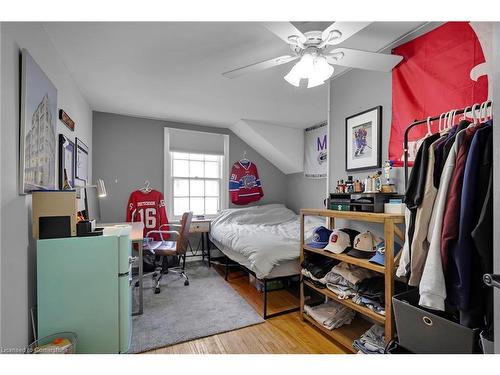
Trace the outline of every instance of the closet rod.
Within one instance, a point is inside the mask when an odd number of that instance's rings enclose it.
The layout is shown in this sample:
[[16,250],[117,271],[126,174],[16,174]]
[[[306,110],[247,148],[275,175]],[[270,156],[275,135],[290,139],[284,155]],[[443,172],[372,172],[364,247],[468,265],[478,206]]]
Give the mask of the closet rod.
[[[404,168],[405,188],[405,192],[407,191],[408,177],[408,135],[410,130],[419,125],[427,124],[428,118],[421,120],[416,120],[406,128],[404,135]],[[464,114],[466,112],[472,111],[473,106],[468,106],[464,108],[456,111],[455,114],[456,115]],[[443,117],[443,112],[441,115],[432,117],[429,120],[430,122],[438,120]],[[492,107],[492,101],[487,101],[486,108]],[[479,108],[475,109],[479,111]]]

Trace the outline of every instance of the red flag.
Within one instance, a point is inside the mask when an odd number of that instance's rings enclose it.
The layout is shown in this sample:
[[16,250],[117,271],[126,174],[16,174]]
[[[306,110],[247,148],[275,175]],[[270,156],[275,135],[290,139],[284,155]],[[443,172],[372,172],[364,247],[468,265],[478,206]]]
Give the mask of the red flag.
[[[476,67],[476,73],[472,75],[477,75],[477,66],[485,62],[481,41],[484,47],[485,40],[480,41],[474,29],[469,22],[449,22],[417,38],[394,49],[393,53],[404,57],[403,61],[393,70],[392,117],[391,133],[389,147],[389,159],[393,161],[395,166],[403,166],[403,142],[405,129],[416,119],[420,120],[430,116],[435,116],[453,109],[460,109],[473,104],[484,102],[488,96],[488,80],[486,75],[481,75],[475,82],[471,77],[471,71]],[[417,141],[427,134],[427,127],[423,125],[411,130],[409,134],[410,148],[410,161],[417,149]],[[437,131],[437,121],[433,125],[433,131]]]

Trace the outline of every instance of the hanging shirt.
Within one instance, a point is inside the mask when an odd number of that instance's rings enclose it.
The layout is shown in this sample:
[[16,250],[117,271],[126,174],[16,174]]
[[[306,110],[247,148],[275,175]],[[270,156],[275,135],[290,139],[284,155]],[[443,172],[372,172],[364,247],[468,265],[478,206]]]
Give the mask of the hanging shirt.
[[252,202],[260,200],[263,196],[262,185],[258,174],[257,167],[252,162],[244,163],[240,161],[233,163],[229,185],[229,189],[232,203],[238,205],[245,205]]
[[[165,202],[163,194],[156,190],[151,190],[148,194],[140,190],[137,190],[131,193],[127,206],[126,219],[127,222],[144,222],[144,229],[143,234],[145,237],[147,233],[152,230],[159,230],[161,226],[168,223],[165,206]],[[160,236],[156,235],[151,236],[156,240],[160,240]],[[168,230],[168,227],[162,227],[161,230]],[[164,239],[168,238],[168,235],[163,235]]]

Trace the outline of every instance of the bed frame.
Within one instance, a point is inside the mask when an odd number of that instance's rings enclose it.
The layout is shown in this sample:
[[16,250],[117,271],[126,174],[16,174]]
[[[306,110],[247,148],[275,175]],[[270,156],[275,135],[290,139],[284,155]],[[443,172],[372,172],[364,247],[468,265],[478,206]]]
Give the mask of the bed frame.
[[262,316],[265,320],[267,319],[300,310],[300,305],[287,309],[270,314],[267,313],[267,307],[268,293],[270,292],[267,287],[267,283],[271,281],[281,280],[285,280],[294,277],[298,276],[300,281],[300,274],[296,274],[260,279],[257,278],[255,272],[252,271],[245,266],[237,262],[233,261],[234,265],[229,263],[230,259],[223,251],[219,249],[224,255],[225,259],[225,279],[227,282],[229,275],[229,268],[236,266],[242,269],[259,280],[264,283],[263,303],[264,303]]

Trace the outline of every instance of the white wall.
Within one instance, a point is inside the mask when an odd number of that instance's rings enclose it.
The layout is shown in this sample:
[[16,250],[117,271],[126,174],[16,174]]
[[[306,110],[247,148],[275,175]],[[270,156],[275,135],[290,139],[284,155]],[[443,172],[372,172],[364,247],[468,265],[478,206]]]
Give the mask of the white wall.
[[20,81],[20,48],[26,48],[47,75],[58,90],[58,108],[63,108],[76,123],[76,132],[71,132],[57,119],[57,132],[72,138],[79,137],[92,149],[92,114],[89,106],[80,93],[68,70],[64,64],[42,26],[37,23],[2,23],[1,28],[1,190],[1,212],[0,224],[1,228],[0,277],[1,293],[0,298],[1,308],[0,324],[1,343],[3,348],[15,348],[25,346],[31,338],[31,329],[29,317],[29,309],[36,304],[36,251],[31,238],[31,196],[18,196],[19,115]]
[[257,121],[243,119],[232,126],[231,130],[284,173],[289,174],[303,171],[303,165],[304,133],[303,129],[298,129]]

